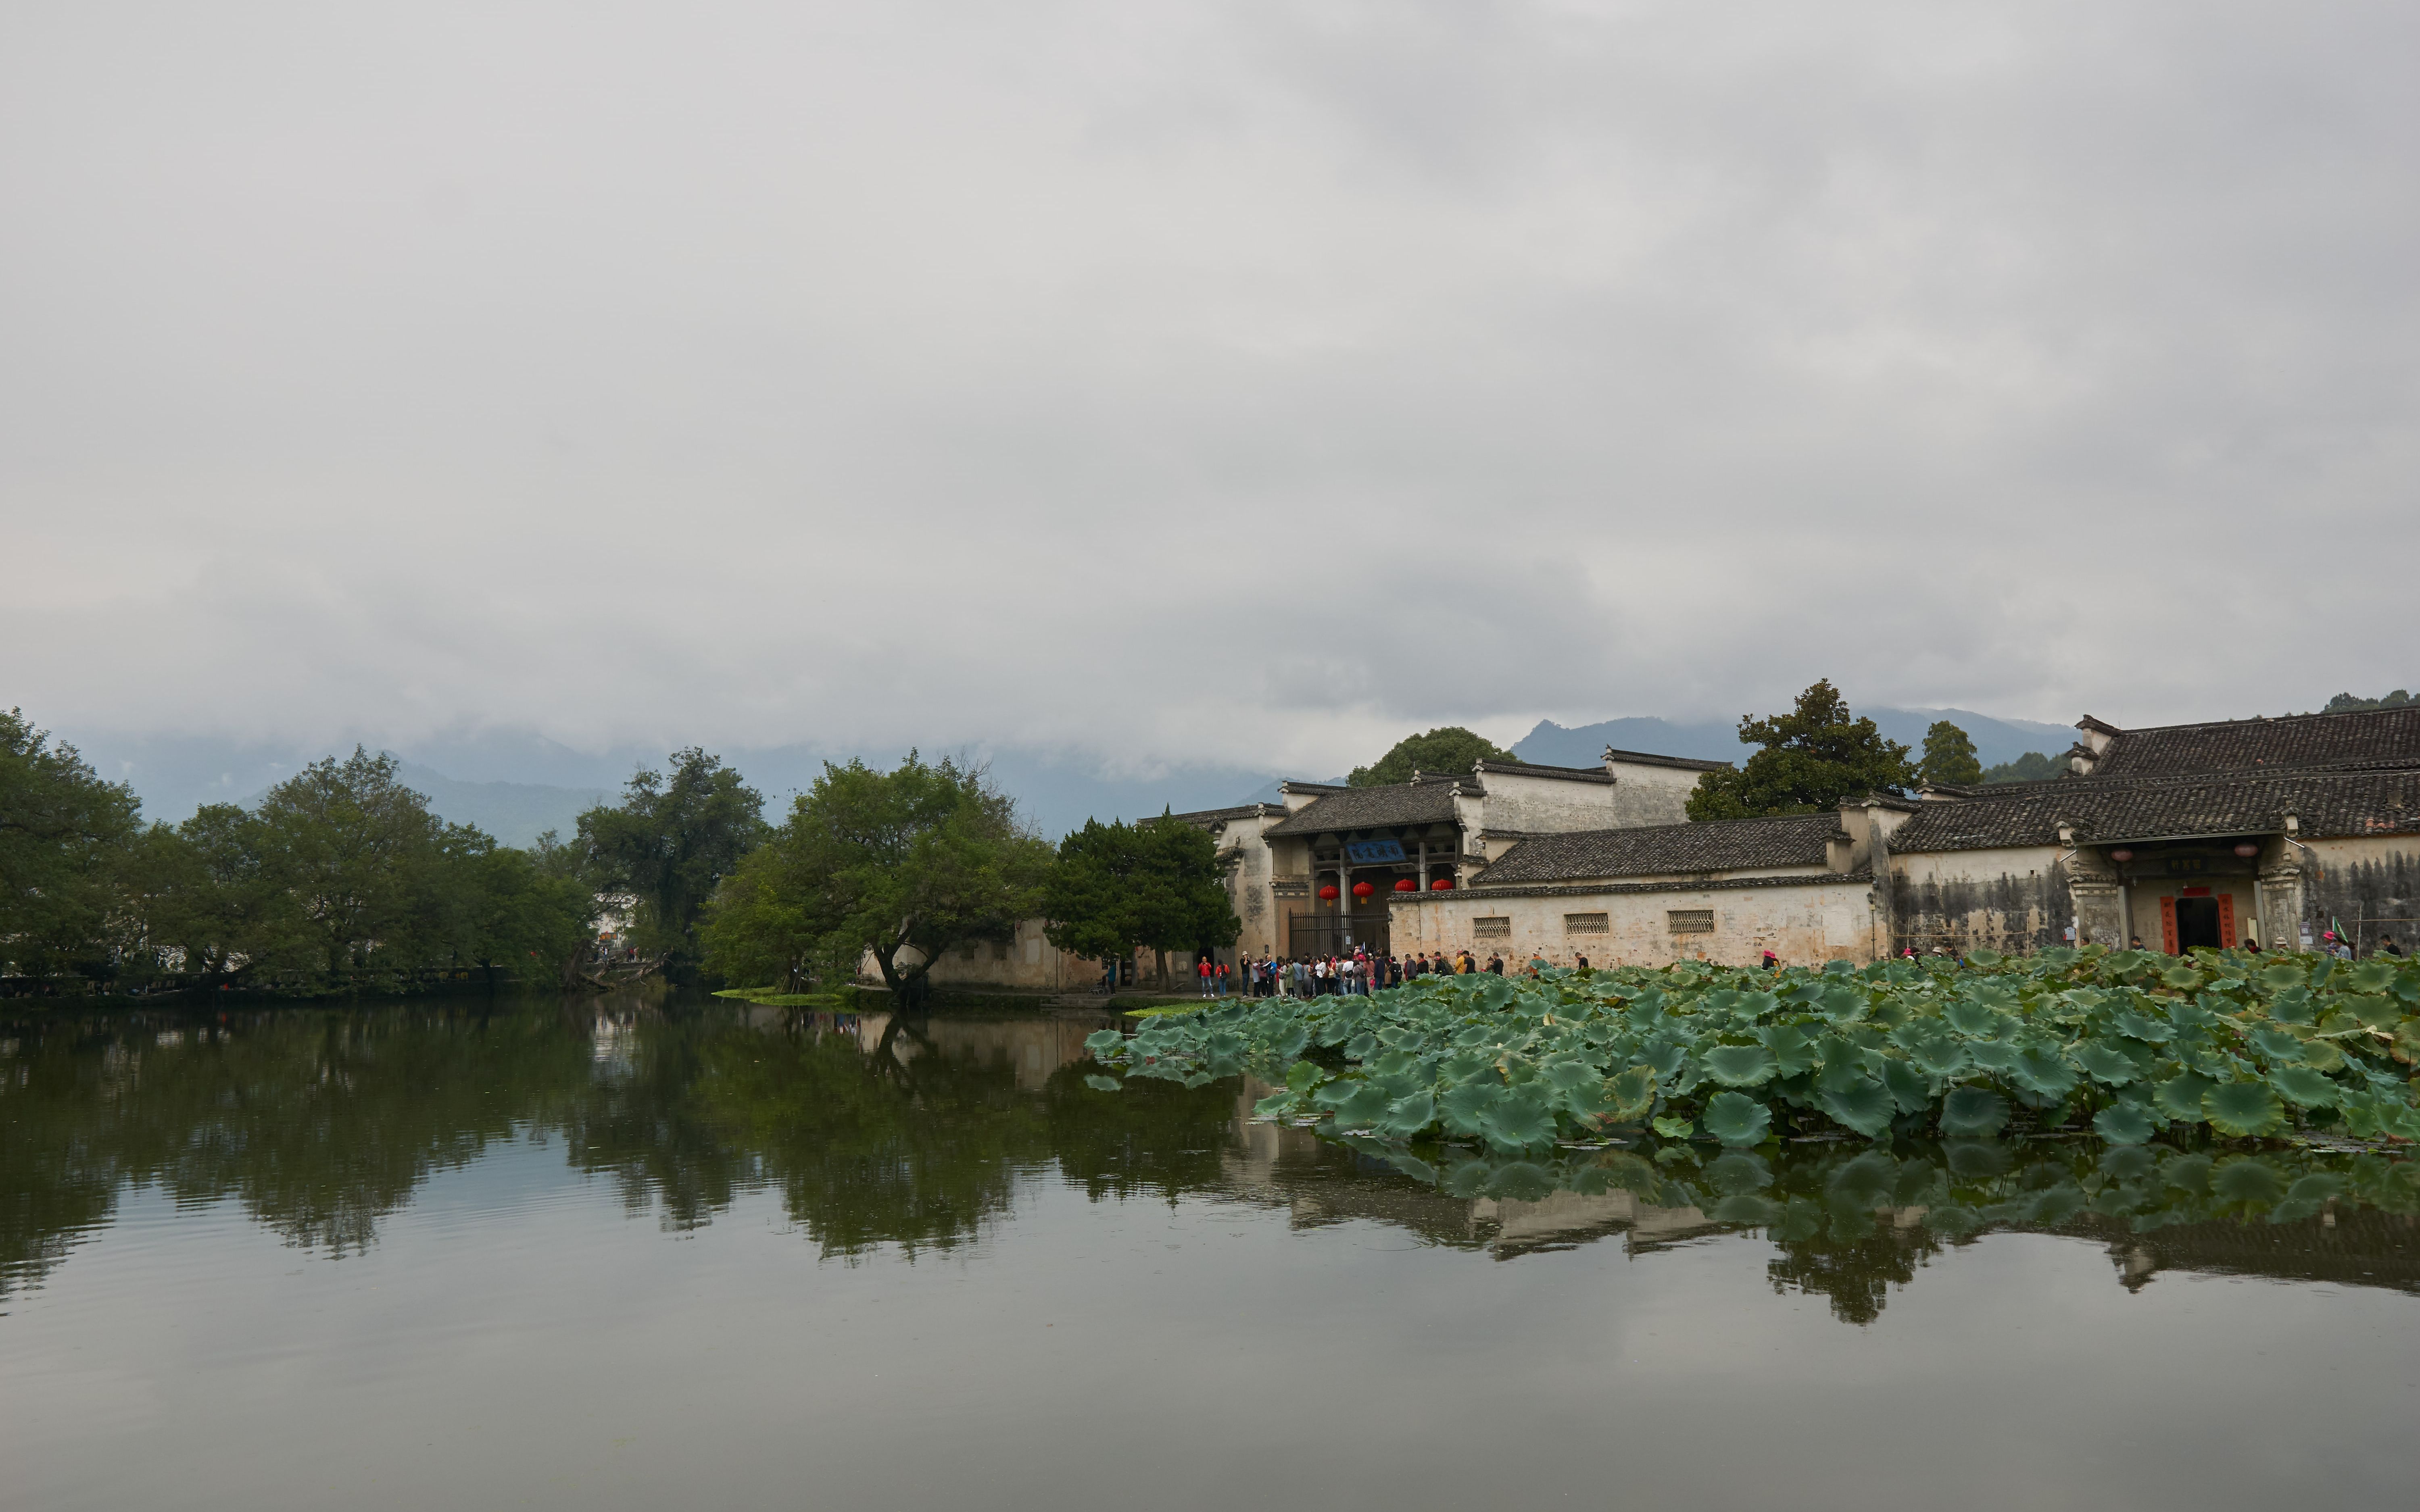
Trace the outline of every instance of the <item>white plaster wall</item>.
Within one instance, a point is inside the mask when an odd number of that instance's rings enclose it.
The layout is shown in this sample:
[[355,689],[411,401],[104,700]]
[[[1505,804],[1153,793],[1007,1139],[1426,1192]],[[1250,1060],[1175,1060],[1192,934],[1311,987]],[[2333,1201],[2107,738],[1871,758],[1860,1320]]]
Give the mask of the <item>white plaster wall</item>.
[[1686,800],[1703,776],[1699,772],[1616,761],[1610,764],[1616,779],[1612,808],[1614,816],[1606,827],[1633,827],[1686,822]]
[[[1585,953],[1592,964],[1666,964],[1683,958],[1752,966],[1768,949],[1788,964],[1815,964],[1833,960],[1870,961],[1881,948],[1870,887],[1866,884],[1810,883],[1803,885],[1738,888],[1676,887],[1644,893],[1577,893],[1551,896],[1487,896],[1483,891],[1437,894],[1392,909],[1392,940],[1396,954],[1469,949],[1481,961],[1497,951],[1514,966],[1537,956],[1561,965]],[[1716,925],[1713,933],[1672,934],[1669,910],[1711,909]],[[1572,933],[1567,929],[1566,915],[1606,913],[1609,929],[1604,933]],[[1471,928],[1474,918],[1499,917],[1511,919],[1509,936],[1478,936]]]
[[1481,826],[1489,831],[1554,832],[1620,826],[1615,799],[1621,790],[1619,784],[1552,779],[1489,771],[1482,776]]

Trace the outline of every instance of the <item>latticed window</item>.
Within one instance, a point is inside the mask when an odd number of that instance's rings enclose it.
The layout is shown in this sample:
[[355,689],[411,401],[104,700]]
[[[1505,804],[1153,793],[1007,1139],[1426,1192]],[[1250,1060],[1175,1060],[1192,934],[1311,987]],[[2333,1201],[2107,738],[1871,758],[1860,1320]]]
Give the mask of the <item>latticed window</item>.
[[1609,933],[1609,917],[1606,912],[1568,914],[1564,916],[1567,933]]
[[1475,918],[1472,921],[1472,932],[1475,937],[1509,937],[1511,931],[1511,920],[1508,917]]
[[1710,909],[1668,910],[1668,930],[1672,933],[1714,933],[1715,927],[1714,911]]

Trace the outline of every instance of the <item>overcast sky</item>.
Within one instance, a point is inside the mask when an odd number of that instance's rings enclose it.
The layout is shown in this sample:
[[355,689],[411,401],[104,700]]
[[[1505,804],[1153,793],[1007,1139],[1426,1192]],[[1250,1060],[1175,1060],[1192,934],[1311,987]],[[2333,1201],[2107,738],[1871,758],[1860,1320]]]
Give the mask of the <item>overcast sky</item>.
[[1827,674],[1861,702],[2136,723],[2281,711],[2420,682],[2420,8],[2407,5],[1222,3],[150,5],[11,0],[0,12],[0,695],[54,727],[326,737],[512,725],[575,745],[1016,743],[1134,763],[1182,757],[1323,772],[1365,760],[1409,727],[1761,711]]

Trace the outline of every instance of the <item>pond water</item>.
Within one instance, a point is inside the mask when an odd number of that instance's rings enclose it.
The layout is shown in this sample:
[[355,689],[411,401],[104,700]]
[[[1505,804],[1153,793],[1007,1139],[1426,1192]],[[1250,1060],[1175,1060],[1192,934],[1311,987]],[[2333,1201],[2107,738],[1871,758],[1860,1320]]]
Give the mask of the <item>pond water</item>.
[[0,1505],[12,1507],[1222,1507],[1276,1501],[1324,1508],[1671,1502],[1704,1507],[2245,1508],[2410,1505],[2420,1397],[2420,1240],[2410,1215],[2358,1199],[2376,1160],[2328,1201],[2288,1201],[2300,1166],[2108,1152],[2084,1143],[1962,1149],[1804,1145],[1755,1159],[1616,1149],[1416,1179],[1381,1157],[1247,1119],[1254,1087],[1088,1084],[1087,1017],[925,1021],[586,999],[578,1002],[25,1018],[0,1026]]

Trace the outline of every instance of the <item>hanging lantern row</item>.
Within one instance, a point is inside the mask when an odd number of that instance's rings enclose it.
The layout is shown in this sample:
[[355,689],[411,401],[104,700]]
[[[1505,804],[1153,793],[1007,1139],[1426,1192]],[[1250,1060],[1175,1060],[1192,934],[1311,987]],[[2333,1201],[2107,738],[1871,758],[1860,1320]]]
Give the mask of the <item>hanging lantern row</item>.
[[1413,878],[1404,877],[1399,879],[1394,883],[1393,890],[1398,893],[1413,893],[1418,891],[1418,884]]

